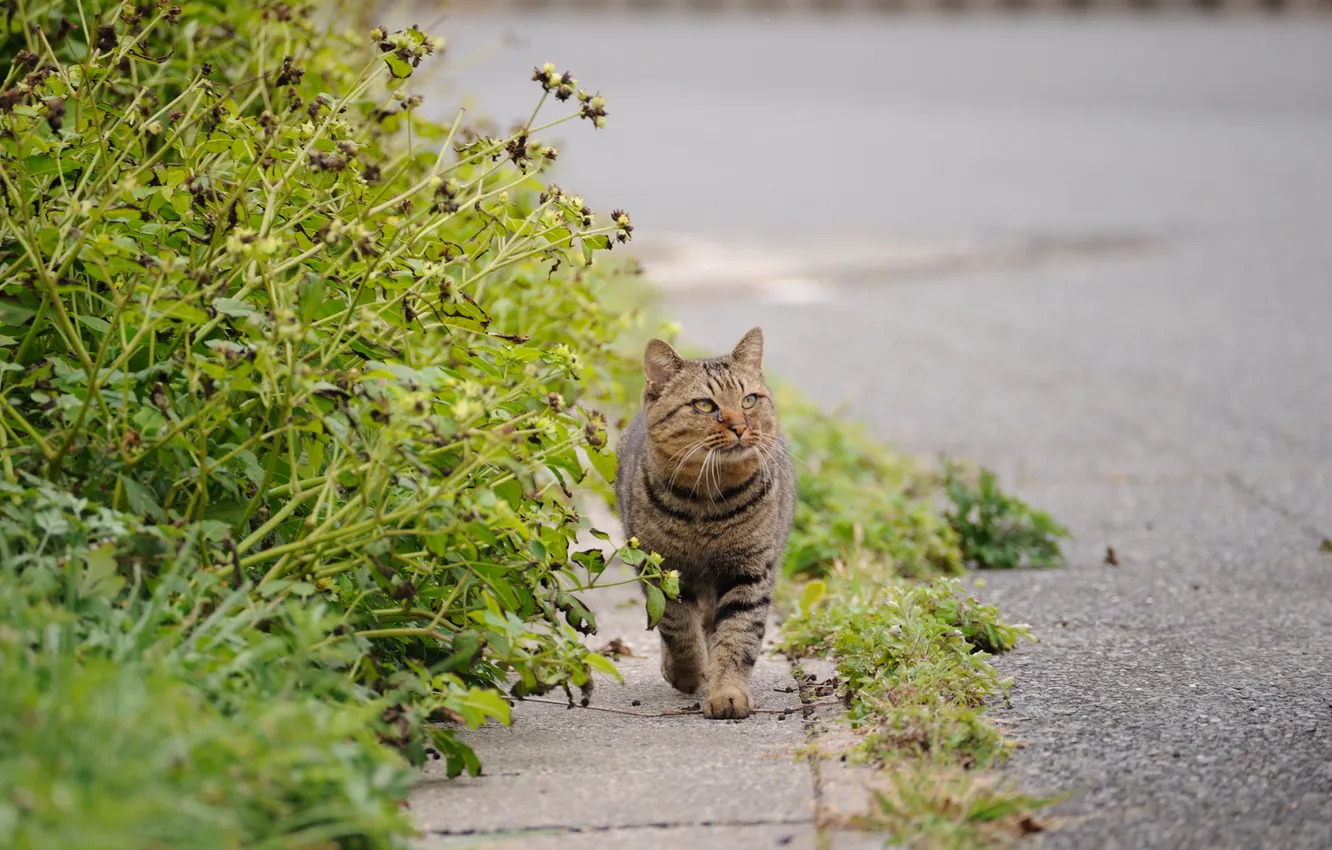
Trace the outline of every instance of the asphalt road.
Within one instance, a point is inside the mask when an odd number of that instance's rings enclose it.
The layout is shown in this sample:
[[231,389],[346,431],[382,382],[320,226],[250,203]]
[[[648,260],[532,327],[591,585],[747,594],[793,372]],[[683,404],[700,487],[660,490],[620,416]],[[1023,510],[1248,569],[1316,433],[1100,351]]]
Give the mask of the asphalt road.
[[[958,452],[995,467],[1009,484],[1067,522],[1076,533],[1067,570],[987,576],[986,596],[1035,629],[1042,642],[999,662],[1019,679],[1011,708],[997,710],[1027,743],[1010,768],[1029,788],[1076,791],[1060,809],[1063,827],[1041,839],[1054,847],[1332,847],[1332,556],[1318,551],[1332,524],[1332,24],[1308,20],[1093,17],[684,18],[564,16],[451,21],[455,58],[497,44],[454,78],[508,125],[533,104],[532,64],[555,60],[609,97],[609,129],[569,126],[559,180],[599,209],[621,206],[632,212],[639,233],[803,256],[824,269],[796,299],[771,289],[717,286],[669,298],[690,342],[722,349],[755,323],[767,330],[769,368],[830,405],[844,400],[883,437],[912,450]],[[842,274],[838,259],[851,245],[884,252],[945,242],[982,245],[1003,238],[1062,248],[959,263],[927,273]],[[431,103],[444,112],[461,89],[440,86]]]

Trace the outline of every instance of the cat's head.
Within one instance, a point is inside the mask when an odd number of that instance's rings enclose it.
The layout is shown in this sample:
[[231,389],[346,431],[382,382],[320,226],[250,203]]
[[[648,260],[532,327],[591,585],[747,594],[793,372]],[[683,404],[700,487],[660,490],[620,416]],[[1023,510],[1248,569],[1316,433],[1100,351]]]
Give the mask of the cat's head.
[[701,463],[708,450],[716,450],[720,460],[750,460],[758,451],[772,446],[778,435],[777,413],[762,375],[763,333],[757,326],[746,333],[729,355],[688,361],[659,338],[648,342],[644,359],[646,385],[643,404],[645,421],[654,450],[662,457],[686,458],[685,466]]

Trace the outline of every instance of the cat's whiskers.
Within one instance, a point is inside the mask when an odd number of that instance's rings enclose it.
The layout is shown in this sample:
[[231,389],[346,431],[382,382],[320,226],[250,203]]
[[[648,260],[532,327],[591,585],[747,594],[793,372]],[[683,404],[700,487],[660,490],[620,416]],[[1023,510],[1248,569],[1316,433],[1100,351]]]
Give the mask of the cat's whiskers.
[[765,480],[771,480],[771,470],[769,464],[771,458],[769,453],[756,438],[751,446],[755,451],[758,458],[762,474]]
[[[697,493],[698,488],[700,481],[707,470],[714,454],[714,449],[709,448],[701,466],[694,485],[693,492]],[[709,494],[710,500],[711,495]]]
[[[708,439],[705,437],[690,444],[672,456],[672,460],[688,449],[689,453],[677,464],[668,484],[668,489],[673,488],[681,470],[691,457],[699,450],[706,446]],[[696,483],[693,493],[698,489]]]
[[804,459],[797,456],[790,450],[790,446],[777,438],[773,436],[764,434],[755,434],[756,439],[761,442],[771,450],[778,452],[782,455],[803,465],[810,473],[815,471]]

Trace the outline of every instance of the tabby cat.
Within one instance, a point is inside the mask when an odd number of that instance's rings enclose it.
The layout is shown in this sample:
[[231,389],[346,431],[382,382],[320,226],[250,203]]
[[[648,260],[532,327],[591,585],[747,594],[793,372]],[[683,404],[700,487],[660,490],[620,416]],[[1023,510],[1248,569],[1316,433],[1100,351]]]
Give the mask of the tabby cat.
[[644,360],[646,381],[641,410],[619,439],[616,499],[627,536],[637,537],[642,548],[663,555],[665,568],[680,571],[679,600],[668,600],[658,627],[662,642],[662,673],[668,682],[683,693],[694,693],[707,681],[706,718],[747,718],[754,708],[748,685],[761,645],[775,577],[792,524],[796,493],[795,478],[786,444],[779,431],[777,412],[762,376],[763,331],[757,327],[748,331],[728,356],[694,360],[683,359],[669,344],[656,338],[647,345]]

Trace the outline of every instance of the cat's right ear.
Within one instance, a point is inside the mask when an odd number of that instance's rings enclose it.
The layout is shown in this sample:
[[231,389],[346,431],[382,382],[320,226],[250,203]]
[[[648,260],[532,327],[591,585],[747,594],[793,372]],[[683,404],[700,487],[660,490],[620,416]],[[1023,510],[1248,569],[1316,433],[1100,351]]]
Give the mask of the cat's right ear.
[[650,392],[657,393],[685,364],[685,360],[666,342],[660,339],[652,339],[647,345],[644,358],[644,370]]

